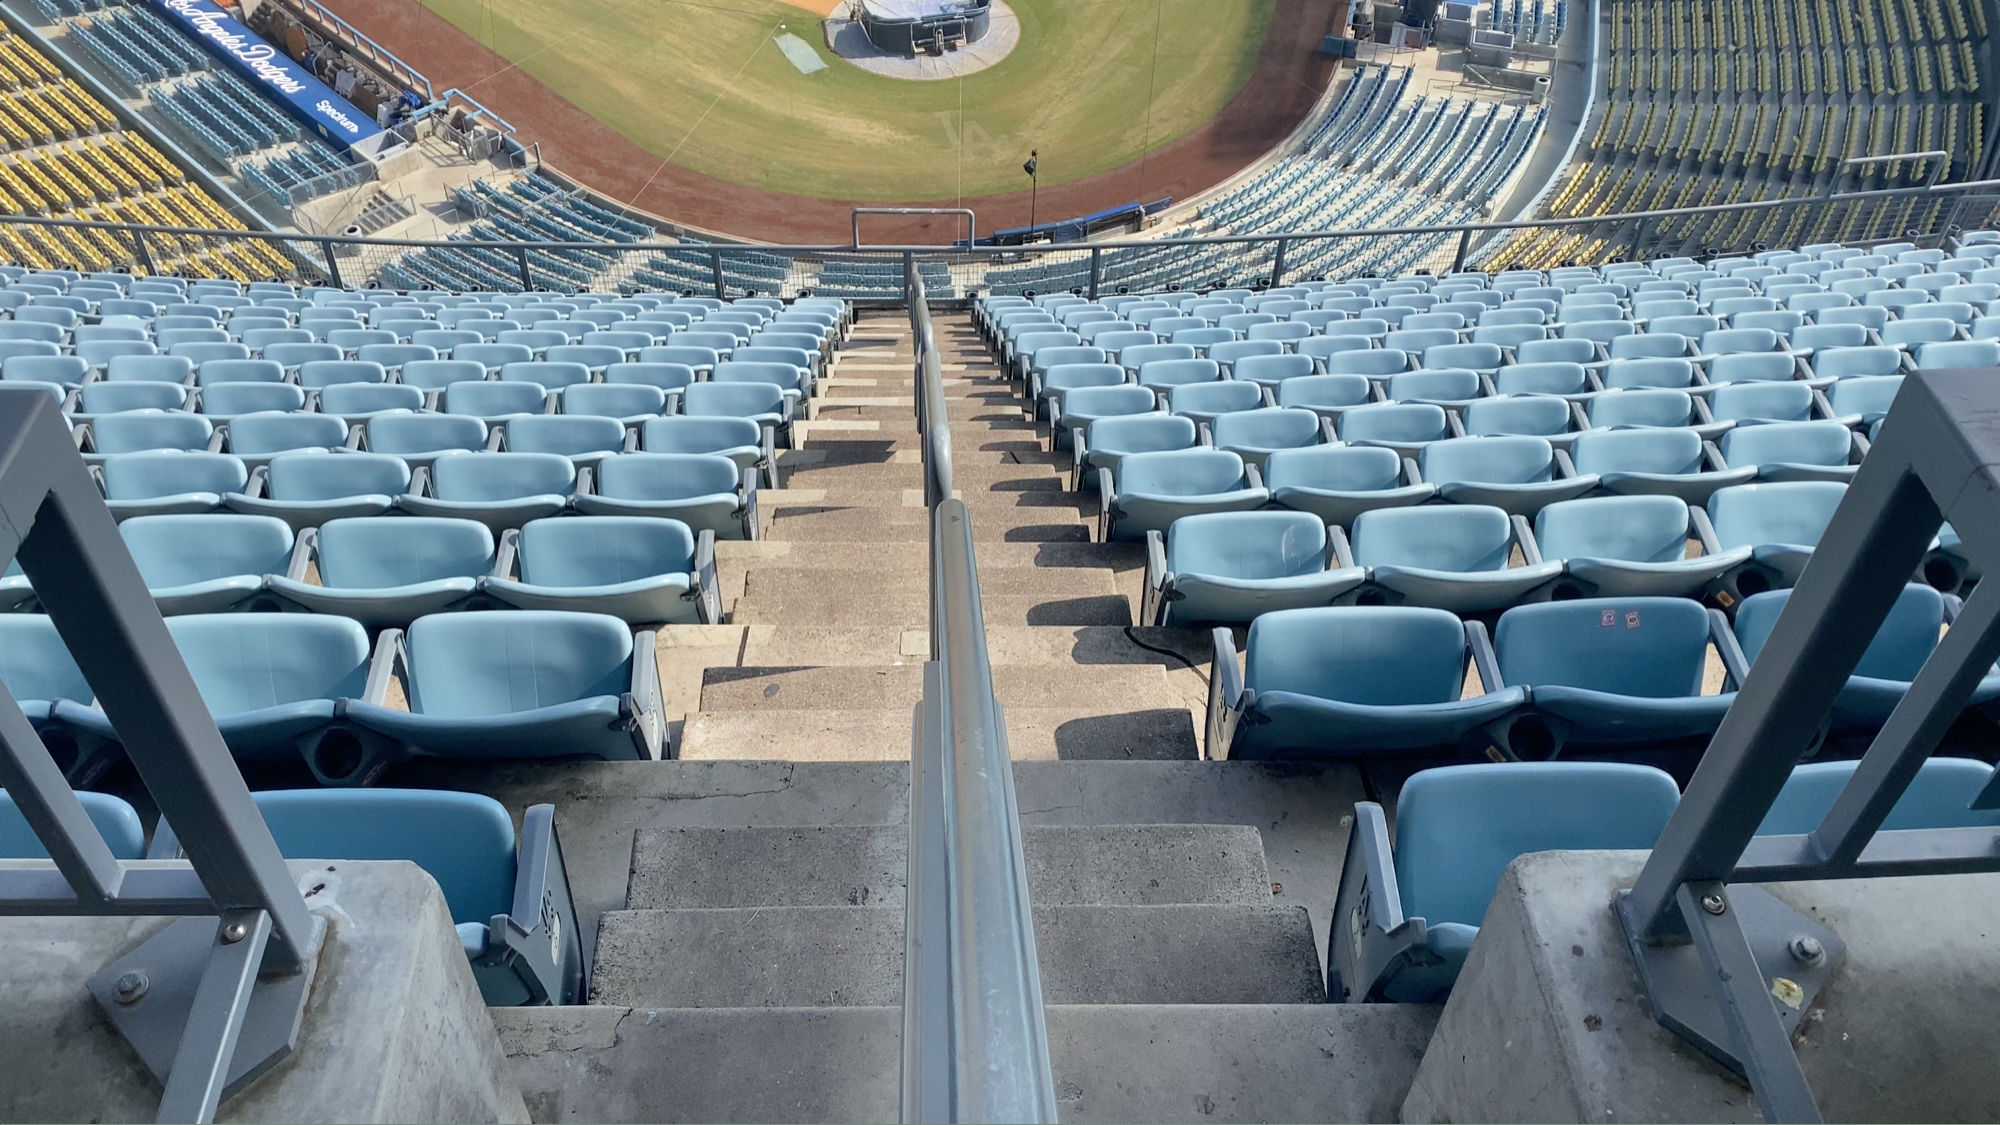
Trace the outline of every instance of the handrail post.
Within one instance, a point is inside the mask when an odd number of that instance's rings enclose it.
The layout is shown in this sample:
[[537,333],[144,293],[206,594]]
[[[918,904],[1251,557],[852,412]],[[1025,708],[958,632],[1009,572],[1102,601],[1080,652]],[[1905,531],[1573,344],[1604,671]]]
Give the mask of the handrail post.
[[521,283],[525,291],[531,291],[535,288],[530,261],[527,248],[524,246],[517,249],[516,258]]
[[135,229],[131,232],[135,261],[142,272],[148,276],[156,276],[157,272],[146,240],[143,231]]
[[331,287],[344,287],[337,259],[336,244],[331,238],[324,238],[319,240],[327,270],[328,282]]
[[1454,273],[1463,271],[1469,256],[1472,232],[1468,230],[1460,232],[1450,272]]
[[1288,238],[1280,237],[1277,241],[1275,247],[1270,287],[1277,288],[1282,286],[1286,267],[1286,259],[1289,242]]
[[1102,265],[1102,256],[1103,252],[1101,247],[1093,247],[1090,252],[1090,267],[1088,289],[1088,299],[1092,301],[1099,300],[1103,274]]

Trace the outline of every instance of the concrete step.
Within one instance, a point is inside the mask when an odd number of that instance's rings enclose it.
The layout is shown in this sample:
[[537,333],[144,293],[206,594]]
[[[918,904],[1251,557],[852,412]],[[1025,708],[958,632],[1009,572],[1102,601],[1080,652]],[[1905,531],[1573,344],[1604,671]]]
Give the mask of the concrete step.
[[[677,754],[685,760],[816,762],[907,761],[911,750],[914,717],[912,708],[699,711],[687,717]],[[1116,700],[1079,708],[1008,707],[1005,711],[1010,756],[1015,760],[1090,760],[1095,761],[1166,760],[1192,761],[1199,756],[1194,717],[1185,705],[1115,712]]]
[[[786,906],[902,906],[907,878],[906,827],[888,826],[646,829],[636,833],[626,907],[633,910]],[[1023,829],[1031,902],[1042,905],[1271,904],[1271,889],[1260,835],[1245,825],[1123,825],[1099,827],[1047,826]]]
[[[498,1008],[491,1010],[510,1069],[536,1122],[822,1122],[895,1120],[899,1112],[902,1014],[900,1007],[717,1009]],[[1050,1005],[1046,1015],[1060,1118],[1071,1125],[1101,1122],[1394,1122],[1439,1014],[1436,1007],[1417,1005],[1287,1005],[1180,1006]]]
[[[861,593],[845,599],[834,599],[819,593],[749,594],[737,599],[731,608],[731,621],[744,624],[809,625],[844,625],[895,624],[910,628],[927,627],[931,608],[926,590],[914,582],[891,591]],[[1063,579],[1050,581],[1058,589],[1051,593],[999,593],[981,598],[986,622],[996,625],[1093,626],[1134,624],[1134,612],[1130,597],[1119,593],[1074,594]]]
[[[854,571],[792,566],[790,560],[746,567],[744,595],[760,598],[796,597],[827,602],[862,602],[874,600],[921,603],[928,590],[928,566],[920,559],[903,558]],[[1112,595],[1118,593],[1110,568],[1049,568],[1026,565],[986,565],[982,552],[980,571],[982,593],[986,596],[1059,592],[1065,597],[1082,598]]]
[[[887,542],[928,541],[930,515],[920,507],[842,507],[836,504],[823,503],[777,508],[770,515],[769,536],[774,539],[798,541]],[[982,510],[973,520],[975,540],[994,539],[1022,542],[1090,542],[1095,523],[1063,509],[997,509]]]
[[[637,1007],[808,1007],[900,1004],[902,998],[904,910],[899,906],[835,906],[611,911],[601,917],[591,994],[593,1003]],[[1044,998],[1054,1004],[1320,1004],[1325,989],[1306,910],[1274,905],[1179,904],[1156,906],[1046,906],[1033,909]]]
[[[711,667],[704,672],[700,710],[712,713],[739,710],[840,710],[912,707],[922,699],[923,669],[916,665],[873,667]],[[994,668],[995,691],[1003,707],[1081,707],[1112,699],[1127,708],[1168,708],[1183,705],[1168,685],[1163,668],[1153,665],[1111,665],[1081,675],[1075,670],[1046,664]]]

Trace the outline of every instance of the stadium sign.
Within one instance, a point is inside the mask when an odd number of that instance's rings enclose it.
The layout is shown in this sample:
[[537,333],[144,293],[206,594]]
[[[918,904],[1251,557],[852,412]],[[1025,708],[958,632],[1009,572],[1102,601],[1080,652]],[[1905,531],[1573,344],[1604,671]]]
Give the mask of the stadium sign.
[[372,120],[307,70],[209,0],[153,0],[154,8],[239,74],[272,94],[281,105],[323,137],[354,147],[383,133]]

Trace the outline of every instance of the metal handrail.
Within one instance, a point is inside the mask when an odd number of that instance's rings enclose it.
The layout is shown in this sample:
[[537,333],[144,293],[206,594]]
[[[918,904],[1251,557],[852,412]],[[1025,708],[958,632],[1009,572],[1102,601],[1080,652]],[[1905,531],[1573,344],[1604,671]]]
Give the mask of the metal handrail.
[[968,509],[951,495],[950,447],[940,364],[923,284],[912,264],[905,274],[916,358],[918,422],[923,433],[927,506],[931,513],[931,656],[913,742],[906,928],[901,1118],[906,1122],[1056,1122],[1055,1097],[1018,811],[1003,716],[994,694]]
[[[1007,257],[1073,255],[1089,251],[1239,245],[1271,245],[1310,240],[1580,227],[1661,219],[1927,196],[1957,196],[1977,192],[2000,192],[2000,178],[1935,185],[1806,196],[1693,207],[1560,218],[1438,225],[1289,231],[1281,234],[1229,235],[1166,239],[1098,241],[1067,244],[1034,244],[1005,248]],[[744,243],[739,244],[658,242],[438,240],[392,239],[142,224],[20,215],[0,216],[0,226],[11,224],[163,235],[308,242],[317,244],[409,248],[524,250],[614,249],[620,252],[697,252],[727,256],[743,254],[855,257],[919,254],[934,258],[992,258],[998,251],[992,247],[965,249],[932,245],[881,245],[857,250],[849,245]]]

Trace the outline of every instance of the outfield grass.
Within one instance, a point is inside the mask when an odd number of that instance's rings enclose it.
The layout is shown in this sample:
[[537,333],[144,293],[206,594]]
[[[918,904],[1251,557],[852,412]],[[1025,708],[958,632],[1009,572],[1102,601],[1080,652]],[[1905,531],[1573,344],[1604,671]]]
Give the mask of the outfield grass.
[[[883,201],[969,197],[1024,188],[1020,163],[1037,148],[1044,186],[1075,180],[1128,163],[1212,119],[1251,76],[1275,0],[1009,0],[1022,22],[1022,44],[1001,64],[963,79],[925,82],[877,77],[830,55],[817,16],[782,0],[422,0],[425,5],[643,148],[701,173],[756,187],[823,197]],[[771,40],[782,22],[833,65],[813,75],[800,75]]]

